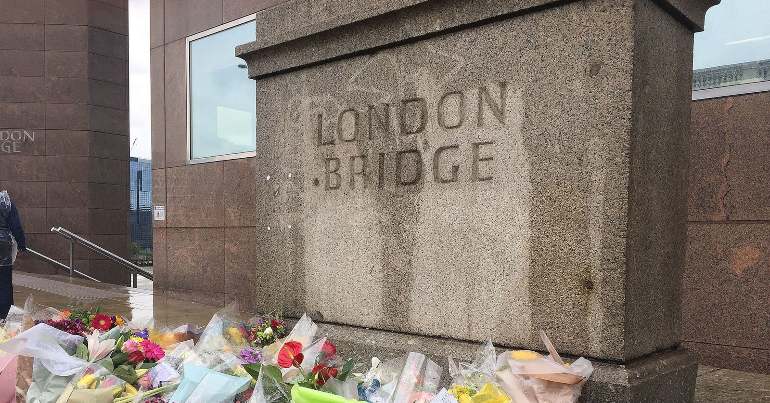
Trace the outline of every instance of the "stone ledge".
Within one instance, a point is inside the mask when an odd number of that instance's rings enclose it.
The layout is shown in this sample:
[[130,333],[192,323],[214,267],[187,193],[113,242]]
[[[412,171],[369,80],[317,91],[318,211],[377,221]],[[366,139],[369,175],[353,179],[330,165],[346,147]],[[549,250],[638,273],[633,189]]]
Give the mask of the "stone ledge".
[[[236,55],[249,62],[249,77],[257,78],[396,45],[502,19],[510,18],[576,2],[582,0],[522,0],[513,2],[502,0],[465,1],[461,0],[402,0],[387,2],[376,0],[358,0],[346,7],[338,7],[338,12],[328,10],[340,6],[339,0],[292,0],[256,14],[257,40],[237,47]],[[702,31],[706,11],[721,0],[648,0],[657,4],[693,31]]]
[[[583,389],[582,402],[684,402],[693,401],[695,381],[697,373],[697,363],[690,353],[682,349],[675,349],[655,353],[642,358],[623,364],[591,359],[595,371]],[[332,324],[319,324],[318,335],[328,337],[334,341],[343,355],[354,358],[365,364],[364,360],[375,356],[383,360],[402,356],[411,351],[424,353],[443,368],[441,385],[446,386],[449,382],[447,363],[448,357],[466,361],[472,360],[480,344],[450,339],[437,338]]]

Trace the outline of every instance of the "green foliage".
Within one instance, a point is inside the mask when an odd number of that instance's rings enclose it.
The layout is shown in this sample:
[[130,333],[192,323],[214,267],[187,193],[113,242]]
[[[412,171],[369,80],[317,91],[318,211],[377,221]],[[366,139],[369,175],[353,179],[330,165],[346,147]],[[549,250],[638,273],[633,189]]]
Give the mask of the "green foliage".
[[354,366],[354,361],[351,359],[347,359],[343,365],[342,368],[337,377],[337,379],[344,382],[348,378],[352,371]]
[[89,361],[89,352],[87,346],[83,344],[79,344],[77,347],[76,351],[74,356],[85,361]]
[[117,377],[121,379],[130,384],[135,384],[138,379],[138,377],[134,368],[135,367],[125,364],[118,366],[114,369],[113,374]]

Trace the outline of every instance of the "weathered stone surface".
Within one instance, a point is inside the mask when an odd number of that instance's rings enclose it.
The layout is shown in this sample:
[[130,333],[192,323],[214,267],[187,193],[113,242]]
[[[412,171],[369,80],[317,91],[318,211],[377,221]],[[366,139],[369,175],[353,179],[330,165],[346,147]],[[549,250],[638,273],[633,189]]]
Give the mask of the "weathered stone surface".
[[[539,344],[535,332],[542,328],[552,333],[567,352],[624,361],[675,345],[679,339],[678,283],[683,259],[686,213],[683,158],[689,107],[689,58],[692,32],[651,2],[588,1],[545,8],[397,47],[259,79],[257,131],[263,135],[257,166],[257,244],[260,268],[269,280],[265,310],[316,311],[327,321],[479,341],[490,336],[500,344],[531,347]],[[260,50],[245,56],[251,67],[262,62]],[[291,42],[275,47],[294,56]],[[391,22],[411,25],[409,16]],[[661,54],[658,44],[665,40],[668,51]]]
[[[402,0],[385,2],[366,0],[345,1],[335,0],[318,1],[310,0],[290,0],[276,6],[264,13],[258,13],[256,19],[257,33],[255,42],[238,47],[237,53],[262,52],[261,57],[254,59],[249,68],[250,76],[255,77],[377,48],[441,34],[459,27],[480,24],[504,18],[563,6],[565,2],[558,0],[523,0],[512,2],[503,2],[496,0],[484,0],[469,2],[453,0]],[[627,5],[649,3],[655,3],[683,24],[695,30],[701,30],[705,13],[710,6],[718,4],[719,0],[623,0],[616,2]]]

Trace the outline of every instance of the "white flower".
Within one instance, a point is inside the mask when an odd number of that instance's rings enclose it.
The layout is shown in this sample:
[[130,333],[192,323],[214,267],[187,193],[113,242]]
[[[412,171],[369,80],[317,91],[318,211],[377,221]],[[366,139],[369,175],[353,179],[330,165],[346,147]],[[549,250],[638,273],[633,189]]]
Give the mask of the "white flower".
[[269,327],[265,329],[263,333],[265,334],[263,335],[269,336],[273,334],[273,331],[271,327]]
[[94,330],[92,334],[87,337],[87,342],[89,354],[89,362],[95,362],[109,355],[113,351],[115,347],[116,341],[115,339],[109,339],[101,341],[99,339],[99,330]]

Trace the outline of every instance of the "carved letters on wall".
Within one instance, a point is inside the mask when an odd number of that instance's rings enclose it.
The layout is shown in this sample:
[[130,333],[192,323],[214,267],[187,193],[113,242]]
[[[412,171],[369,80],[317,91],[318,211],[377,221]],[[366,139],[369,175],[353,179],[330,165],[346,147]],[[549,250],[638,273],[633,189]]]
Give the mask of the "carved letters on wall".
[[[430,119],[436,119],[431,126],[443,131],[451,131],[466,128],[470,125],[480,129],[490,124],[507,125],[506,106],[509,85],[504,81],[465,91],[446,92],[433,103],[420,97],[403,99],[396,103],[383,103],[343,109],[336,116],[331,118],[319,113],[312,116],[313,138],[316,146],[326,151],[320,175],[312,180],[313,186],[320,186],[327,191],[334,191],[346,187],[350,189],[375,187],[381,189],[387,186],[396,187],[406,187],[418,185],[426,181],[443,184],[466,180],[473,182],[493,181],[495,142],[492,140],[468,140],[464,145],[460,142],[440,145],[435,150],[427,151],[417,146],[406,146],[395,150],[387,151],[365,146],[370,143],[385,139],[408,138],[425,132]],[[336,146],[354,142],[364,146],[365,152],[341,155]],[[460,170],[467,170],[468,174],[461,177]]]

